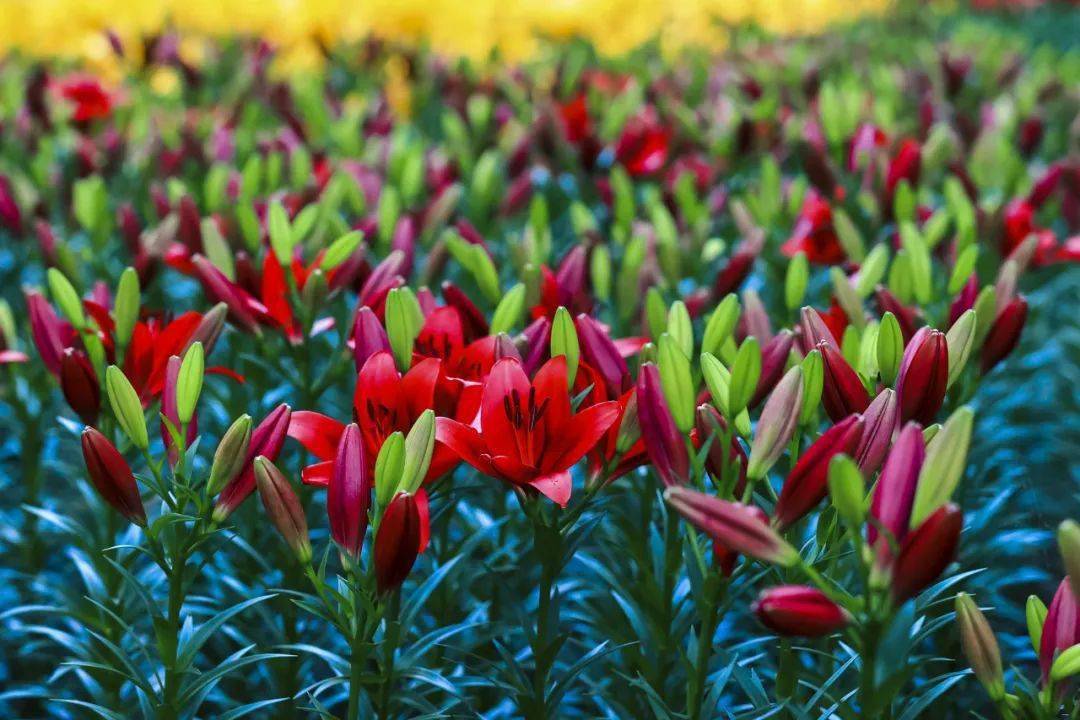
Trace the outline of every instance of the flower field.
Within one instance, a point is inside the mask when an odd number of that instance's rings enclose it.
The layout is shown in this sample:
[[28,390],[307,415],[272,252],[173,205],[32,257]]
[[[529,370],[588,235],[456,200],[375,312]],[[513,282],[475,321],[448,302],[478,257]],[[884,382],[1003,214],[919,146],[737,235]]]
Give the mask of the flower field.
[[13,718],[663,718],[992,718],[1046,720],[1080,715],[1080,323],[1080,10],[1070,3],[637,3],[608,0],[484,3],[202,2],[148,4],[5,0],[0,39],[0,715]]

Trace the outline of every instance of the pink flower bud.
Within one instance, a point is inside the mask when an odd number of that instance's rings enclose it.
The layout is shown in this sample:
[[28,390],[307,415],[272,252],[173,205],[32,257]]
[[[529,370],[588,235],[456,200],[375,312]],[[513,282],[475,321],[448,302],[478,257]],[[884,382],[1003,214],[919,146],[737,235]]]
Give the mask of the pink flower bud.
[[863,414],[864,422],[862,437],[853,457],[864,476],[868,476],[878,469],[892,443],[893,437],[900,423],[899,408],[895,391],[886,387],[870,404]]
[[889,548],[890,542],[901,543],[907,534],[918,478],[925,456],[925,448],[921,426],[916,423],[909,423],[902,430],[886,459],[873,493],[868,530],[868,541],[870,545],[875,545],[881,531],[886,534],[881,544],[886,556],[890,556]]
[[227,484],[217,499],[213,514],[214,521],[219,523],[223,521],[254,491],[256,483],[252,463],[256,457],[261,456],[272,462],[277,457],[284,443],[289,426],[292,412],[288,405],[281,404],[268,414],[252,433],[243,470]]
[[1080,642],[1080,608],[1066,577],[1061,581],[1049,607],[1043,625],[1039,653],[1039,662],[1044,682],[1048,679],[1053,661],[1060,652]]
[[367,528],[372,482],[371,471],[365,457],[365,451],[359,427],[354,423],[346,427],[339,442],[327,493],[327,507],[331,535],[345,553],[354,559],[359,558]]
[[678,430],[664,395],[657,366],[647,362],[641,369],[637,385],[637,407],[642,436],[649,458],[665,486],[670,487],[687,483],[690,475],[690,461],[685,439]]
[[827,597],[821,590],[807,586],[790,585],[774,587],[763,591],[751,607],[762,624],[781,635],[790,636],[817,637],[829,635],[845,627],[852,620],[847,611]]
[[722,500],[682,486],[673,486],[664,491],[665,500],[686,519],[715,540],[731,550],[766,562],[789,567],[799,562],[798,552],[782,538],[770,524],[764,512],[753,506]]
[[788,330],[782,330],[766,343],[762,349],[761,371],[755,391],[749,404],[751,408],[755,407],[763,401],[778,383],[784,372],[789,355],[794,344],[794,334]]
[[576,316],[575,327],[583,360],[603,378],[609,396],[617,397],[630,388],[631,377],[627,364],[607,332],[601,327],[597,321],[585,313]]
[[358,309],[353,330],[353,356],[358,374],[370,356],[383,351],[390,352],[391,348],[386,332],[378,318],[370,308],[365,306]]
[[980,360],[981,370],[983,374],[987,373],[1012,352],[1018,342],[1026,321],[1028,306],[1026,299],[1022,296],[1017,296],[1004,307],[995,320],[988,333],[982,347]]
[[96,375],[85,354],[72,348],[68,348],[64,350],[60,370],[60,383],[62,392],[68,404],[85,424],[90,425],[96,423],[100,410],[100,385]]
[[260,455],[253,461],[253,472],[264,509],[278,531],[302,564],[310,561],[312,554],[306,519],[303,508],[289,481],[271,461]]

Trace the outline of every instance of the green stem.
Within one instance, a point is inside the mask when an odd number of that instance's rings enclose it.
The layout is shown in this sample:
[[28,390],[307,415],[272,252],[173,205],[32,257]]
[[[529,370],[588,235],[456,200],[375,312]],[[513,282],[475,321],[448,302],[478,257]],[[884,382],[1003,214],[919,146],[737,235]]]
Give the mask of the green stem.
[[562,552],[561,546],[547,546],[549,539],[561,544],[562,535],[545,525],[539,514],[533,517],[534,547],[541,560],[541,573],[539,583],[537,621],[533,646],[534,666],[532,698],[526,717],[537,720],[548,717],[546,694],[548,679],[555,660],[550,650],[552,645],[552,625],[551,620],[553,595],[559,562]]
[[697,651],[692,673],[688,687],[687,714],[690,720],[701,720],[709,662],[712,655],[712,641],[720,616],[718,600],[723,593],[725,582],[717,583],[717,588],[715,592],[706,591],[705,595],[704,606],[701,610],[702,621],[697,640]]
[[168,573],[169,592],[168,599],[168,613],[166,621],[166,631],[168,635],[166,657],[161,658],[165,666],[165,673],[163,693],[163,703],[161,717],[165,720],[174,720],[180,716],[177,702],[180,680],[180,674],[176,666],[177,656],[178,637],[181,624],[181,615],[184,598],[183,576],[186,558],[183,552],[174,557]]
[[878,646],[878,629],[876,624],[872,621],[864,628],[861,652],[860,683],[858,692],[860,717],[870,718],[876,716],[867,713],[867,709],[875,705],[874,699],[876,680],[876,658]]
[[400,640],[401,628],[399,621],[400,599],[400,590],[395,590],[388,600],[388,608],[386,616],[386,634],[383,640],[384,659],[383,664],[383,675],[379,706],[379,718],[391,718],[391,700],[394,683],[396,652]]
[[352,593],[353,609],[353,633],[350,643],[350,677],[347,715],[345,720],[356,720],[359,716],[359,705],[363,674],[364,661],[366,657],[362,647],[363,639],[363,625],[360,618],[361,608],[359,588],[354,588]]

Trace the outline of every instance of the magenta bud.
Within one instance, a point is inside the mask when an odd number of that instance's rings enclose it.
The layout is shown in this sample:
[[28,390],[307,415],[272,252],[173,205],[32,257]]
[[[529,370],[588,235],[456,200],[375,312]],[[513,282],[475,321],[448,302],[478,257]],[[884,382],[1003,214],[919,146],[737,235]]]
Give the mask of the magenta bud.
[[817,347],[824,341],[839,352],[840,346],[836,339],[823,320],[821,315],[816,309],[809,307],[803,307],[800,313],[800,324],[804,346],[808,351]]
[[869,476],[879,468],[892,442],[893,437],[900,423],[899,408],[895,391],[886,387],[869,405],[863,414],[864,424],[862,437],[853,457],[864,476]]
[[192,259],[195,274],[202,284],[208,295],[216,302],[222,302],[226,305],[233,320],[244,329],[254,333],[258,331],[258,323],[249,303],[250,295],[244,290],[232,282],[217,268],[201,255],[195,255]]
[[982,374],[986,374],[1012,352],[1018,342],[1027,318],[1028,305],[1026,299],[1022,296],[1016,296],[1000,312],[990,328],[982,347],[980,361]]
[[119,452],[103,434],[91,427],[86,427],[82,434],[81,441],[84,460],[90,478],[101,498],[131,522],[144,527],[147,521],[145,511],[136,481],[130,467]]
[[963,523],[963,513],[956,504],[948,503],[935,511],[921,524],[907,535],[903,542],[893,567],[891,589],[895,602],[901,603],[914,596],[935,581],[953,560],[955,556]]
[[916,332],[917,317],[915,311],[900,302],[892,292],[883,286],[878,286],[875,290],[875,297],[880,314],[883,315],[887,312],[892,312],[898,322],[905,343],[909,342]]
[[685,438],[678,430],[664,395],[658,369],[653,363],[646,363],[641,369],[637,385],[637,407],[643,442],[650,460],[665,486],[670,487],[687,483],[690,476],[690,460]]
[[856,372],[836,348],[827,341],[822,340],[817,346],[822,355],[823,367],[823,378],[822,401],[828,415],[835,423],[850,415],[861,413],[868,407],[870,400],[866,388]]
[[1039,662],[1044,682],[1049,678],[1053,662],[1059,653],[1080,642],[1080,607],[1067,578],[1061,581],[1050,605],[1043,623],[1039,651]]
[[101,398],[100,385],[93,369],[85,354],[72,348],[66,348],[61,361],[60,374],[60,386],[66,401],[84,423],[89,426],[95,423],[99,415]]
[[767,562],[790,568],[800,561],[799,555],[795,548],[788,544],[770,524],[765,513],[756,507],[723,500],[682,486],[670,486],[664,493],[665,500],[687,520],[718,542],[735,552]]
[[359,307],[353,329],[353,356],[358,374],[369,358],[379,352],[390,352],[391,348],[387,334],[375,313],[368,307]]
[[[741,497],[746,485],[748,463],[746,453],[737,437],[733,435],[725,458],[722,439],[728,423],[712,404],[703,404],[697,407],[695,428],[698,448],[713,437],[712,442],[709,446],[705,462],[707,470],[718,483],[723,476],[723,468],[725,464],[731,469],[737,461],[738,475],[733,486],[734,497]],[[634,410],[636,414],[636,403]]]
[[840,606],[818,589],[807,586],[788,585],[769,588],[761,593],[751,608],[762,624],[781,635],[790,636],[815,637],[825,636],[841,630],[851,621],[851,616]]
[[327,507],[331,536],[346,554],[355,560],[359,558],[366,533],[372,485],[370,465],[365,458],[365,451],[359,427],[354,423],[346,427],[338,444],[336,456],[327,491]]
[[751,408],[758,406],[773,390],[785,371],[788,358],[794,345],[795,334],[788,330],[782,330],[766,343],[762,349],[761,371],[755,391],[749,404]]
[[454,284],[448,281],[442,284],[442,295],[447,305],[458,310],[463,326],[466,338],[478,338],[488,335],[490,330],[486,315],[480,310],[464,291]]
[[244,465],[244,469],[234,478],[228,482],[217,499],[213,513],[213,520],[219,523],[223,521],[254,491],[256,483],[252,463],[256,457],[261,456],[272,462],[276,458],[284,444],[292,414],[291,408],[286,404],[281,404],[269,413],[252,432]]
[[60,319],[52,307],[38,291],[26,291],[26,299],[32,338],[44,365],[55,376],[59,376],[63,353],[68,343],[66,337],[71,334],[69,325]]
[[600,326],[598,322],[587,314],[581,313],[576,318],[575,325],[582,357],[588,365],[596,371],[604,381],[609,396],[617,397],[628,389],[631,383],[631,376],[627,364],[607,332]]
[[204,314],[195,329],[192,333],[180,355],[183,356],[192,345],[197,342],[202,343],[206,355],[210,354],[222,332],[228,311],[227,304],[219,302]]
[[827,430],[803,453],[785,480],[774,510],[774,522],[781,531],[795,523],[813,509],[828,494],[828,471],[831,460],[838,454],[852,455],[863,434],[864,422],[862,416],[852,415]]
[[922,429],[917,423],[911,422],[904,427],[888,455],[873,492],[868,530],[868,543],[874,545],[881,531],[887,534],[886,541],[883,546],[887,553],[890,542],[900,544],[907,535],[919,473],[926,455]]
[[422,532],[422,520],[416,497],[410,493],[399,492],[388,505],[380,521],[374,543],[374,563],[377,587],[381,594],[397,589],[401,586],[411,570],[420,551]]
[[253,472],[264,509],[278,531],[302,564],[311,561],[312,553],[304,510],[296,494],[289,481],[273,463],[265,457],[260,455],[253,460]]

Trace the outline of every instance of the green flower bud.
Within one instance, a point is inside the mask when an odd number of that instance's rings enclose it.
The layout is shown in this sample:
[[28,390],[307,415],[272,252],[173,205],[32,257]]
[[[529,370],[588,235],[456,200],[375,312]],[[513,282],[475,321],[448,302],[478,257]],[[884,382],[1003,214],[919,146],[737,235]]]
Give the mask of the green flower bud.
[[717,408],[724,417],[730,420],[732,416],[728,411],[729,405],[728,401],[730,381],[730,373],[720,360],[709,353],[703,353],[700,358],[700,363],[702,375],[711,396],[713,405]]
[[1070,585],[1075,596],[1080,598],[1080,524],[1070,519],[1062,522],[1059,526],[1057,535],[1060,553],[1064,564]]
[[410,367],[412,359],[413,345],[422,327],[424,320],[423,313],[415,296],[408,287],[391,289],[387,296],[385,306],[385,319],[387,334],[395,360],[400,370],[404,371]]
[[47,279],[51,296],[66,319],[78,329],[85,328],[86,322],[81,300],[78,293],[68,279],[57,268],[49,268],[47,272]]
[[985,339],[996,318],[996,290],[991,286],[986,286],[980,292],[976,298],[973,308],[976,314],[976,326],[974,343],[975,347],[980,347]]
[[650,337],[656,342],[667,329],[667,306],[659,289],[651,286],[646,293],[645,302],[645,308],[646,322]]
[[493,314],[489,334],[494,335],[511,332],[518,323],[524,310],[526,295],[526,287],[524,283],[518,283],[503,295]]
[[800,413],[800,425],[809,425],[815,417],[817,409],[820,403],[823,390],[824,372],[824,366],[820,351],[816,349],[806,355],[800,364],[803,381],[803,403]]
[[667,325],[667,332],[688,358],[692,356],[694,347],[694,339],[691,319],[685,304],[681,300],[674,302],[668,312]]
[[573,387],[579,365],[580,355],[580,346],[575,326],[568,310],[560,305],[556,312],[551,326],[550,345],[550,357],[564,356],[566,360],[569,387]]
[[202,388],[204,376],[205,362],[204,351],[201,342],[194,342],[183,357],[177,379],[176,388],[177,416],[181,424],[187,424],[191,422]]
[[887,285],[900,302],[907,304],[912,302],[915,298],[914,283],[915,283],[911,258],[907,250],[901,249],[896,255],[888,273]]
[[970,596],[965,593],[958,593],[955,602],[956,617],[960,632],[963,650],[976,677],[987,691],[993,701],[998,702],[1004,697],[1005,692],[1001,656],[997,641],[984,615]]
[[809,264],[805,253],[800,251],[793,256],[789,262],[785,277],[785,304],[789,311],[794,311],[802,306],[809,278]]
[[947,287],[947,291],[950,295],[954,295],[961,290],[975,268],[975,265],[978,258],[978,246],[970,245],[958,254],[949,279]]
[[268,231],[271,247],[278,262],[284,267],[289,267],[293,258],[293,251],[295,243],[293,231],[286,211],[280,202],[275,201],[270,206],[267,217]]
[[1041,642],[1043,627],[1048,611],[1046,605],[1039,598],[1034,595],[1030,595],[1027,600],[1025,608],[1026,623],[1032,647],[1037,656],[1041,651]]
[[140,303],[140,286],[137,272],[131,267],[127,267],[121,274],[117,287],[113,308],[113,317],[115,325],[115,336],[117,344],[120,348],[125,348],[130,340],[139,315]]
[[844,272],[840,268],[834,267],[829,270],[835,298],[840,306],[844,311],[851,323],[850,327],[860,330],[865,326],[866,320],[861,298]]
[[869,253],[860,267],[855,286],[855,291],[859,298],[868,297],[885,276],[887,269],[890,255],[888,247],[884,244],[877,244]]
[[379,507],[385,508],[399,489],[404,468],[405,452],[405,435],[400,431],[394,431],[383,443],[376,460],[374,474],[376,501]]
[[207,485],[207,493],[209,497],[215,496],[244,469],[252,432],[252,419],[250,415],[244,414],[235,420],[222,437],[214,453]]
[[746,407],[753,395],[760,377],[762,360],[760,346],[756,338],[751,336],[745,339],[739,348],[732,368],[729,392],[729,408],[734,415],[740,412]]
[[916,200],[915,195],[909,182],[904,178],[896,186],[894,196],[894,216],[898,222],[913,222],[915,218]]
[[833,209],[833,223],[837,238],[849,259],[856,263],[861,263],[865,256],[865,246],[862,236],[846,212],[840,209]]
[[660,337],[658,368],[661,380],[661,385],[676,425],[682,434],[688,434],[694,426],[695,400],[695,392],[689,360],[669,334],[665,333]]
[[932,299],[932,267],[928,248],[920,233],[912,223],[906,222],[900,225],[900,234],[902,246],[908,254],[910,260],[914,295],[920,304],[928,304]]
[[106,375],[106,391],[111,406],[119,424],[134,445],[141,450],[146,450],[149,444],[146,423],[142,405],[136,392],[123,372],[114,365],[107,368]]
[[972,410],[966,406],[958,409],[952,414],[928,444],[924,462],[920,472],[911,514],[910,524],[912,528],[917,527],[936,510],[948,502],[963,476],[970,444],[974,415]]
[[948,374],[947,387],[951,387],[962,372],[971,354],[974,345],[977,322],[976,311],[969,309],[963,313],[949,329],[946,335],[948,351]]
[[325,271],[329,272],[345,262],[359,248],[364,236],[361,231],[355,230],[341,236],[331,243],[322,257],[319,267]]
[[1050,678],[1052,682],[1060,682],[1080,672],[1080,645],[1074,645],[1062,651],[1060,655],[1055,659],[1051,667]]
[[204,254],[211,264],[221,271],[229,279],[235,281],[236,275],[233,252],[231,248],[219,230],[216,222],[211,218],[205,218],[200,222]]
[[435,440],[435,416],[434,411],[429,409],[423,412],[413,425],[405,439],[403,466],[399,490],[413,494],[420,488],[428,472],[432,458]]
[[847,454],[838,454],[829,462],[827,480],[832,503],[840,518],[848,528],[857,531],[863,526],[865,512],[865,481],[856,463]]
[[884,383],[891,386],[895,382],[903,356],[904,348],[904,342],[902,332],[897,319],[893,313],[887,311],[883,316],[878,328],[877,339],[877,363],[880,376]]
[[610,300],[612,287],[612,262],[610,252],[606,245],[598,245],[592,249],[590,260],[590,279],[593,291],[597,299],[605,301]]
[[737,323],[741,309],[737,295],[729,293],[717,306],[709,318],[704,329],[702,344],[702,352],[715,355],[719,352],[725,341],[729,339]]

